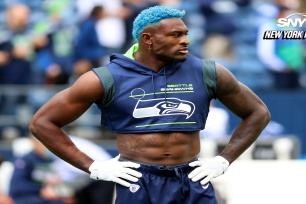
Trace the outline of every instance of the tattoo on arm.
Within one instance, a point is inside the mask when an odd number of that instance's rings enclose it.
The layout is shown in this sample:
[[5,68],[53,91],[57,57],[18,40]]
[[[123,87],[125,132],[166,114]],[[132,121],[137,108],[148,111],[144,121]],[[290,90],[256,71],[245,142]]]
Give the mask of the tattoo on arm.
[[220,155],[224,157],[231,163],[241,155],[257,138],[268,123],[270,119],[270,115],[268,110],[264,103],[248,88],[244,85],[238,82],[235,78],[227,69],[222,66],[217,64],[216,67],[217,71],[218,91],[218,98],[221,103],[226,106],[229,110],[242,119],[241,123],[240,123],[233,134],[231,139],[229,143],[221,153]]

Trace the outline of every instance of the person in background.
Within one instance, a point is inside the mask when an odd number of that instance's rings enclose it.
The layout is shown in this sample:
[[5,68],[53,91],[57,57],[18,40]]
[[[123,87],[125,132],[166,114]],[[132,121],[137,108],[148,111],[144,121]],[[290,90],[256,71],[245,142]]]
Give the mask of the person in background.
[[51,166],[53,159],[50,152],[46,149],[44,145],[32,136],[29,137],[32,139],[34,146],[34,150],[29,153],[20,159],[16,159],[14,165],[15,167],[11,181],[9,193],[13,200],[15,204],[37,204],[35,203],[44,204],[61,204],[60,198],[54,188],[58,183],[59,180]]
[[27,84],[31,83],[31,70],[30,61],[32,57],[33,53],[33,45],[31,37],[29,34],[28,25],[28,18],[30,13],[30,9],[24,5],[13,5],[7,9],[6,13],[7,25],[7,30],[2,33],[0,43],[0,84]]
[[[106,181],[95,181],[88,178],[88,174],[81,170],[76,168],[68,163],[55,156],[53,166],[55,170],[58,174],[62,182],[66,187],[70,188],[72,193],[69,200],[74,200],[76,204],[88,204],[86,203],[95,204],[100,204],[103,200],[103,204],[112,204],[114,189],[114,183]],[[100,161],[105,161],[111,159],[112,157],[109,153],[99,146],[92,142],[88,140],[79,137],[69,136],[73,142],[81,151],[90,156]],[[64,200],[68,200],[67,196]]]
[[132,35],[133,23],[135,19],[141,11],[145,9],[159,4],[158,3],[156,0],[155,2],[151,0],[150,1],[146,0],[123,0],[123,5],[129,12],[129,14],[124,17],[125,27],[126,36],[125,37],[125,43],[123,46],[123,50],[127,50],[135,43]]
[[[31,35],[28,24],[28,18],[30,13],[30,9],[25,5],[17,4],[19,5],[12,5],[6,9],[6,26],[5,30],[0,30],[0,85],[23,85],[32,83],[32,77],[31,60],[33,59],[34,47],[33,39]],[[24,103],[26,96],[6,95],[7,96],[2,96],[0,108],[0,113],[5,114],[16,114],[16,104]]]
[[[102,6],[104,10],[105,16],[104,18],[97,21],[95,27],[98,34],[98,38],[100,45],[104,47],[107,55],[116,52],[121,49],[121,48],[125,42],[125,36],[126,34],[124,28],[124,19],[130,15],[130,10],[122,6],[122,0],[111,0],[113,1],[105,0],[77,0],[76,3],[78,14],[80,19],[86,19],[90,14],[92,10],[95,6]],[[105,61],[108,61],[108,58],[104,58]]]
[[42,46],[37,49],[36,66],[39,70],[40,78],[44,79],[43,83],[50,84],[66,84],[72,71],[74,54],[73,51],[73,46],[74,34],[76,33],[76,29],[74,25],[75,21],[69,19],[75,14],[71,10],[67,1],[55,0],[53,1],[49,1],[45,6],[46,11],[48,15],[48,20],[38,22],[34,27],[34,31],[40,38],[44,38],[46,42],[44,46]]
[[207,0],[196,0],[195,2],[198,6],[200,9],[202,14],[205,18],[207,22],[215,22],[213,23],[207,23],[206,25],[206,34],[210,34],[217,33],[226,35],[230,35],[234,33],[237,29],[235,25],[235,21],[232,16],[223,14],[217,11],[215,4],[217,2],[229,2],[234,5],[238,6],[239,2],[244,2],[242,1],[227,1]]
[[212,59],[221,63],[225,66],[230,70],[232,70],[239,66],[237,60],[238,62],[237,56],[236,56],[233,48],[233,44],[230,38],[225,35],[219,34],[210,34],[212,35],[208,35],[202,45],[202,53],[201,57],[204,59]]
[[99,42],[97,32],[95,27],[97,22],[101,19],[105,17],[105,13],[102,6],[95,6],[92,11],[88,19],[85,20],[80,26],[80,32],[77,38],[77,44],[75,49],[76,61],[73,71],[75,74],[80,75],[84,73],[92,68],[100,66],[100,59],[104,56],[105,52],[105,48],[102,47]]

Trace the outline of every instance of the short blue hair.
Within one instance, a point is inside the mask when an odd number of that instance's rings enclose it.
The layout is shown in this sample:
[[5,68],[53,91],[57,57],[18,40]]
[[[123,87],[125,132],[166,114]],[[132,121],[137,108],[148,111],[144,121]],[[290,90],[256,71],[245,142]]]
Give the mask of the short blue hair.
[[164,19],[175,18],[183,18],[181,17],[185,14],[185,10],[181,11],[165,6],[154,6],[142,11],[136,18],[134,21],[133,26],[133,31],[132,33],[134,38],[138,41],[139,41],[139,35],[144,29],[146,27],[152,24],[160,22],[160,20]]

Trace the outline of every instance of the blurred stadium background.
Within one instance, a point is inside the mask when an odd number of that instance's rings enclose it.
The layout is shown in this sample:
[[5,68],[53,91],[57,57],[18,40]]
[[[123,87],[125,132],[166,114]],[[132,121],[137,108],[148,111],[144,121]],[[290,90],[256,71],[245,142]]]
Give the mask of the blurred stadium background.
[[[4,0],[0,0],[0,152],[2,164],[0,168],[0,204],[18,203],[25,204],[35,202],[23,197],[21,201],[10,198],[10,185],[20,185],[10,181],[16,166],[19,170],[26,169],[19,158],[33,150],[33,143],[29,136],[28,125],[34,113],[56,93],[70,86],[79,76],[92,68],[107,64],[110,53],[124,53],[134,42],[131,33],[133,20],[143,9],[156,5],[164,5],[187,11],[183,19],[189,29],[190,53],[204,59],[212,59],[228,68],[238,80],[252,89],[267,104],[273,119],[254,145],[233,164],[227,174],[213,181],[217,192],[219,204],[272,203],[306,203],[305,194],[302,190],[306,179],[306,97],[305,40],[288,40],[264,41],[262,32],[266,30],[280,30],[276,25],[277,19],[295,13],[304,13],[306,8],[304,0],[148,0]],[[226,144],[240,120],[216,101],[211,109],[206,130],[201,132],[202,142],[201,156],[208,157],[218,154]],[[76,121],[64,128],[67,133],[94,143],[106,150],[104,159],[118,155],[115,135],[100,126],[100,111],[95,105]],[[91,201],[82,202],[74,197],[82,185],[79,181],[72,184],[67,181],[61,180],[54,184],[44,174],[37,185],[40,190],[37,196],[46,198],[35,203],[95,203]],[[305,30],[305,26],[300,28],[289,28]],[[47,192],[46,186],[53,186]],[[105,199],[102,203],[108,203]]]

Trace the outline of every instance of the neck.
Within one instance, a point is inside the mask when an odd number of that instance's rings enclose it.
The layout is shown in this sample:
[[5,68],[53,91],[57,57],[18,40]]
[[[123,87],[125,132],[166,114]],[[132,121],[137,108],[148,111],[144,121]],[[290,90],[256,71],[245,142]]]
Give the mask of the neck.
[[155,71],[158,72],[165,66],[170,62],[168,62],[157,59],[151,49],[150,53],[149,50],[144,50],[144,48],[139,47],[138,51],[135,53],[134,57],[135,61],[136,61],[148,67],[149,67]]

